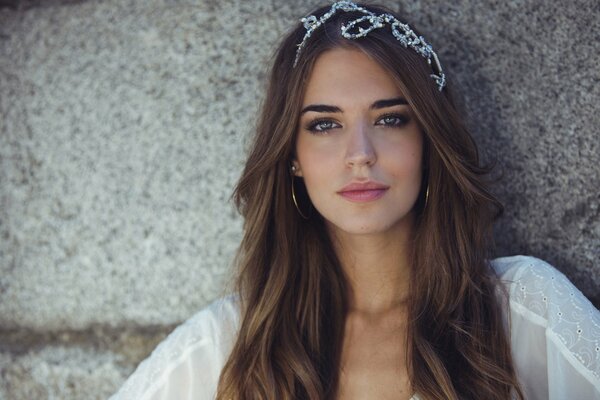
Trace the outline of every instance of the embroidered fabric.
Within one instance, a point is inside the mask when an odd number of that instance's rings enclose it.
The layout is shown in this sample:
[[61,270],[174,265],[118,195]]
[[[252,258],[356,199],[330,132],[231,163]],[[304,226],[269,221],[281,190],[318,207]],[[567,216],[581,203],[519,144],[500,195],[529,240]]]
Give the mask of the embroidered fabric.
[[549,264],[536,258],[521,256],[498,258],[491,263],[507,286],[510,299],[512,351],[518,374],[522,382],[528,398],[538,399],[562,399],[567,398],[596,399],[600,398],[600,313],[582,293],[561,273]]
[[[531,257],[515,256],[492,260],[491,265],[505,285],[510,297],[509,308],[512,351],[516,369],[527,399],[600,399],[600,313],[568,280],[565,276],[544,261]],[[157,347],[150,357],[141,364],[124,385],[110,400],[183,400],[214,399],[220,372],[233,346],[239,323],[239,313],[236,297],[230,296],[217,301],[197,314],[179,327]],[[418,395],[414,395],[413,400],[419,399]]]
[[511,286],[510,298],[516,309],[522,313],[530,312],[542,318],[548,329],[548,334],[553,336],[592,374],[595,379],[600,379],[600,315],[598,311],[580,291],[561,273],[544,261],[527,257],[523,257],[512,262],[522,262]]

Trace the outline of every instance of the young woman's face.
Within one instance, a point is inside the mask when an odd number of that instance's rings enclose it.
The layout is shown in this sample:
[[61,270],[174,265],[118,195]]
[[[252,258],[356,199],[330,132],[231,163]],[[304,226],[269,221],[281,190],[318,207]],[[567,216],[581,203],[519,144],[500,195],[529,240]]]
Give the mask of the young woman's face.
[[293,162],[296,168],[296,175],[303,178],[310,198],[314,206],[327,222],[329,228],[352,234],[374,234],[412,227],[412,210],[420,191],[422,168],[422,153],[423,141],[419,126],[403,95],[387,72],[364,53],[358,50],[341,48],[328,51],[319,56],[309,79],[299,123],[296,145],[296,158]]

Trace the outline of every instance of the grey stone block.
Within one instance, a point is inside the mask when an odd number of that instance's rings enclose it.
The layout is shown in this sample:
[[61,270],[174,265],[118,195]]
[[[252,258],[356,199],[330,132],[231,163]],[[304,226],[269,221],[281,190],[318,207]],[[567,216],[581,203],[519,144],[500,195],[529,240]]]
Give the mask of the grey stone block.
[[[227,201],[242,166],[245,139],[250,134],[262,93],[266,61],[281,34],[315,2],[244,2],[114,1],[98,2],[52,2],[22,11],[0,10],[0,111],[3,120],[0,141],[1,172],[0,325],[40,330],[83,329],[95,323],[115,326],[177,323],[221,293],[230,274],[229,265],[240,237],[241,222]],[[463,90],[465,107],[472,117],[476,137],[489,158],[496,158],[505,176],[496,190],[508,209],[497,230],[500,254],[527,253],[549,260],[572,277],[587,295],[598,300],[599,194],[598,80],[598,3],[593,1],[562,3],[540,1],[526,2],[466,1],[456,5],[423,0],[402,6],[413,22],[423,27],[453,79]]]
[[156,346],[173,328],[172,326],[137,329],[111,329],[97,326],[85,331],[37,332],[24,330],[4,331],[0,333],[0,399],[22,400],[27,399],[104,399],[117,390],[126,378],[143,359],[147,357]]
[[76,347],[50,347],[18,356],[0,352],[0,371],[2,378],[0,385],[0,399],[21,400],[44,399],[51,400],[104,400],[114,393],[124,379],[132,370],[131,366],[127,367],[120,365],[121,360],[116,354],[104,353]]

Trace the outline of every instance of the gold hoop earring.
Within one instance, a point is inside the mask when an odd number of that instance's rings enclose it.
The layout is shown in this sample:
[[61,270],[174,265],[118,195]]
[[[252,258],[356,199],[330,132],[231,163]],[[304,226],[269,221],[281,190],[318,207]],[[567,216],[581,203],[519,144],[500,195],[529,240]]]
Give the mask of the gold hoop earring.
[[429,185],[427,185],[425,196],[425,203],[423,209],[425,209],[427,207],[429,195]]
[[296,209],[302,218],[307,220],[308,219],[309,219],[301,210],[298,204],[298,202],[296,198],[294,186],[294,176],[292,176],[291,185],[291,189],[292,199]]

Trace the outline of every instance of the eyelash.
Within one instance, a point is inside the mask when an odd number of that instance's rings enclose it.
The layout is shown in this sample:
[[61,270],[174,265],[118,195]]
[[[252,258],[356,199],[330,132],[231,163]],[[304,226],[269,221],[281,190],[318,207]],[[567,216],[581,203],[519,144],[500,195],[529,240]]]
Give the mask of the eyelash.
[[[406,115],[399,113],[392,113],[388,114],[385,114],[379,117],[375,123],[375,125],[379,126],[397,128],[405,125],[410,122],[410,117]],[[340,125],[336,122],[330,119],[324,118],[323,119],[319,119],[309,122],[305,128],[307,130],[315,134],[323,134],[329,132],[330,130],[338,128]],[[389,118],[394,118],[398,120],[393,123],[379,123],[383,120]],[[328,124],[331,126],[328,128],[323,128],[322,125],[324,124]]]
[[[332,129],[339,126],[340,125],[330,119],[318,119],[313,121],[312,121],[306,126],[306,130],[316,134],[323,133],[327,132]],[[324,129],[323,128],[319,129],[320,125],[326,123],[337,126]]]
[[391,114],[387,114],[383,115],[377,120],[376,125],[381,125],[377,123],[387,118],[396,118],[398,122],[394,123],[388,124],[383,124],[383,126],[392,127],[400,127],[405,125],[409,123],[410,121],[410,117],[406,115],[399,113],[389,113]]

